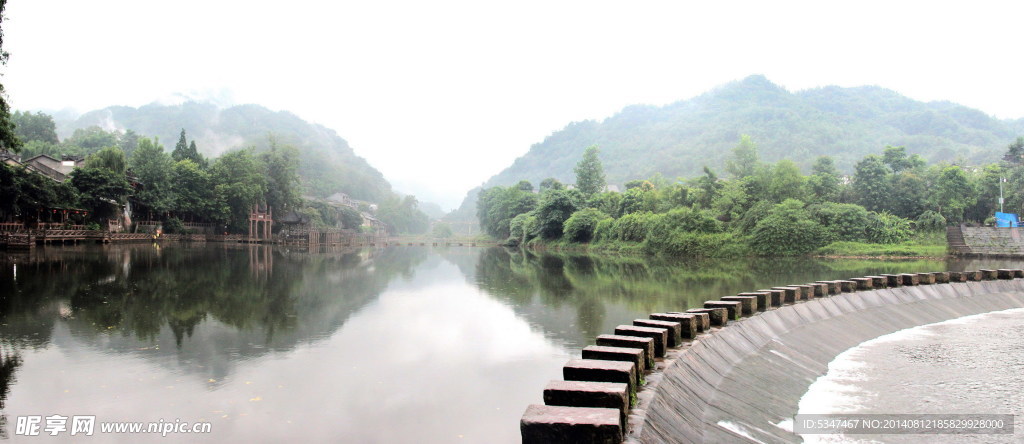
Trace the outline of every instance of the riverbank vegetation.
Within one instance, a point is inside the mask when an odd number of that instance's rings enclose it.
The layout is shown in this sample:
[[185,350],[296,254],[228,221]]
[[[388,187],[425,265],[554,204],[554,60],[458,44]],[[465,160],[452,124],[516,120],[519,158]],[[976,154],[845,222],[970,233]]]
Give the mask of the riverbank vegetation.
[[671,256],[726,257],[759,255],[940,256],[945,254],[944,227],[964,223],[990,223],[994,212],[999,210],[1000,183],[1004,188],[1006,211],[1020,210],[1024,204],[1024,137],[1013,142],[1001,162],[973,167],[951,162],[928,165],[919,155],[908,155],[904,147],[887,146],[880,154],[869,154],[856,163],[853,176],[841,176],[830,156],[816,158],[809,175],[802,173],[795,162],[785,159],[772,164],[760,162],[754,140],[744,135],[726,161],[727,180],[706,166],[697,178],[669,180],[659,175],[643,180],[631,180],[622,192],[607,189],[596,146],[588,147],[576,169],[576,186],[567,186],[550,177],[540,183],[536,193],[528,180],[509,187],[498,186],[483,190],[477,200],[477,216],[485,233],[514,245]]
[[325,185],[300,176],[302,153],[294,146],[279,142],[272,134],[263,148],[250,147],[228,151],[213,159],[205,158],[183,128],[173,150],[166,151],[157,138],[150,138],[131,131],[106,131],[98,127],[75,131],[72,137],[59,141],[52,116],[41,113],[14,112],[12,119],[20,145],[9,151],[20,152],[22,159],[45,155],[77,165],[63,180],[43,175],[29,167],[0,163],[0,219],[48,220],[46,213],[70,210],[70,220],[77,224],[100,226],[128,207],[136,220],[161,220],[169,232],[184,231],[184,222],[208,223],[228,232],[247,233],[249,213],[255,204],[271,208],[278,219],[292,213],[295,218],[313,226],[358,229],[364,224],[362,213],[372,214],[395,233],[424,233],[429,227],[429,220],[418,208],[416,199],[411,196],[401,197],[385,193],[378,203],[349,201],[347,205],[330,205],[325,200],[302,198]]

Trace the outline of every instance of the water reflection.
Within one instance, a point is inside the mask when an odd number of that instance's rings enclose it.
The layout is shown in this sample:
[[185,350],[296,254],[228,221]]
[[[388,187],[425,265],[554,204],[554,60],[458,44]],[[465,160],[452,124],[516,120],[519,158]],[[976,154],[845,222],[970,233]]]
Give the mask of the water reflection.
[[[214,421],[214,434],[198,440],[262,441],[439,442],[519,442],[518,418],[527,404],[541,402],[541,386],[560,377],[560,365],[599,335],[651,312],[690,307],[719,296],[769,286],[889,272],[1004,267],[1008,264],[928,261],[821,261],[805,259],[679,262],[534,253],[501,249],[397,247],[356,251],[306,250],[212,244],[208,245],[132,245],[43,248],[29,254],[0,256],[0,408],[9,417],[27,414],[94,414],[105,420],[154,421],[161,418]],[[116,438],[138,442],[138,436]]]
[[726,295],[776,286],[878,274],[967,269],[1020,267],[1021,261],[1002,259],[927,259],[893,260],[788,258],[740,258],[736,259],[668,260],[631,257],[597,257],[584,255],[551,253],[536,254],[528,251],[493,248],[482,252],[473,274],[474,281],[481,288],[507,303],[539,329],[569,347],[577,348],[591,343],[597,335],[613,331],[615,326],[653,312],[680,310],[702,306],[703,302]]
[[56,252],[50,248],[38,255],[7,258],[18,266],[16,278],[12,264],[0,266],[0,342],[12,349],[37,349],[47,347],[52,341],[57,321],[67,327],[70,337],[108,352],[138,354],[153,359],[174,355],[180,367],[205,379],[221,379],[232,369],[232,361],[252,358],[330,336],[355,312],[375,298],[394,277],[410,273],[428,254],[423,249],[321,252],[313,254],[255,246],[244,248],[135,245],[108,248],[98,253],[87,248]]

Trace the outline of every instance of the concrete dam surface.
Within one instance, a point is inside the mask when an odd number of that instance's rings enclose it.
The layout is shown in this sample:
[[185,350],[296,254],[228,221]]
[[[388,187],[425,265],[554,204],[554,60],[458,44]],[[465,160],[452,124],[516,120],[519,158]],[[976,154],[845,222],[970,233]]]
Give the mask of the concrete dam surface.
[[[1021,414],[1023,379],[1019,371],[1024,353],[1005,354],[1018,347],[1024,320],[1024,309],[1024,270],[983,270],[877,276],[773,288],[707,302],[704,308],[669,315],[681,316],[673,325],[637,322],[638,329],[616,329],[616,337],[649,340],[643,354],[657,359],[596,357],[570,361],[565,370],[565,380],[605,384],[601,387],[561,386],[559,396],[544,395],[546,405],[529,407],[521,420],[523,442],[763,443],[834,442],[1021,442],[1019,423],[1016,434],[954,435],[799,435],[793,432],[793,417],[799,413],[952,414]],[[1001,310],[989,317],[970,318],[878,339],[874,349],[868,341],[908,329]],[[874,371],[849,361],[856,356],[878,369],[868,377],[852,376],[850,371]],[[633,350],[644,346],[604,343],[606,349]],[[1007,387],[983,382],[992,378],[1007,382]],[[872,393],[863,400],[846,392]],[[617,368],[600,359],[619,359]],[[901,365],[893,356],[898,355],[911,364]]]

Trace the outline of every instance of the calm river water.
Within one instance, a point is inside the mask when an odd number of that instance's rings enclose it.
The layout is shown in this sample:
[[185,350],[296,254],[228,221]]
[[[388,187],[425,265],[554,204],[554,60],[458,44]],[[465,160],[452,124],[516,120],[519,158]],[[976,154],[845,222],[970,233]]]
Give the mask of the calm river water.
[[[403,247],[354,251],[299,251],[258,245],[135,245],[39,248],[34,253],[0,255],[0,411],[7,422],[0,430],[10,441],[49,442],[51,437],[16,435],[18,416],[96,416],[95,442],[162,441],[161,435],[102,434],[100,422],[209,422],[212,433],[174,437],[185,441],[262,442],[293,441],[382,443],[519,442],[518,419],[528,404],[542,402],[541,392],[547,381],[560,378],[561,366],[599,335],[654,311],[681,310],[721,296],[771,286],[872,274],[1004,266],[1000,262],[890,261],[786,259],[675,262],[531,254],[500,249]],[[81,441],[65,430],[52,439]]]

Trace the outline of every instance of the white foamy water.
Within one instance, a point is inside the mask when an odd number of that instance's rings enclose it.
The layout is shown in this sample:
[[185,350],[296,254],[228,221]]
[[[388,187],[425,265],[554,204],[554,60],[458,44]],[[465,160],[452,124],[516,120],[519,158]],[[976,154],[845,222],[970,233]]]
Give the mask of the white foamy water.
[[903,330],[867,341],[840,354],[829,364],[827,373],[816,380],[800,400],[798,414],[1015,414],[1015,435],[802,435],[806,442],[848,443],[905,442],[951,443],[956,442],[1024,442],[1024,353],[1024,309],[1012,309],[964,317]]

